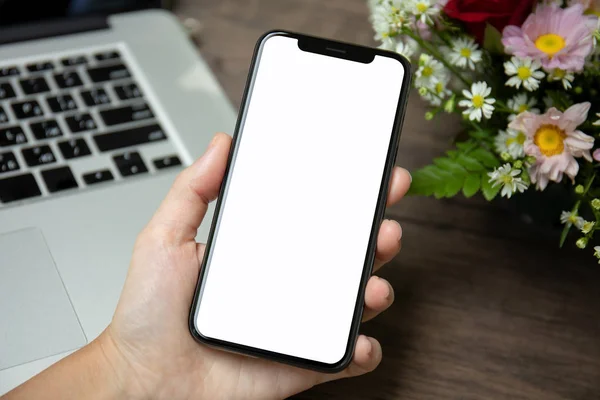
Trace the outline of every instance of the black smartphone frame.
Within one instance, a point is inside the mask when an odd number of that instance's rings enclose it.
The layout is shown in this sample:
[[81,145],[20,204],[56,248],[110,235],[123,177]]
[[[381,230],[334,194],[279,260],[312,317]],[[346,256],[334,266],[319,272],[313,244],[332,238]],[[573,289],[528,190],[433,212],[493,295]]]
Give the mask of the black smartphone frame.
[[[410,62],[402,55],[384,50],[335,41],[282,30],[272,30],[262,35],[256,44],[234,134],[228,161],[215,209],[197,284],[189,316],[189,328],[193,337],[202,344],[228,351],[271,360],[303,368],[329,373],[340,372],[351,363],[363,312],[365,288],[372,271],[375,255],[377,236],[385,211],[390,178],[394,166],[409,93],[412,73]],[[207,270],[206,265],[208,261],[218,226],[219,219],[233,170],[240,141],[241,129],[244,124],[253,87],[260,61],[263,44],[272,36],[284,36],[296,39],[301,50],[362,63],[370,63],[376,55],[393,58],[404,66],[404,77],[399,95],[394,123],[389,145],[376,208],[374,215],[370,236],[350,331],[344,357],[334,364],[330,364],[288,355],[207,337],[196,330],[195,321],[200,297],[206,278]]]

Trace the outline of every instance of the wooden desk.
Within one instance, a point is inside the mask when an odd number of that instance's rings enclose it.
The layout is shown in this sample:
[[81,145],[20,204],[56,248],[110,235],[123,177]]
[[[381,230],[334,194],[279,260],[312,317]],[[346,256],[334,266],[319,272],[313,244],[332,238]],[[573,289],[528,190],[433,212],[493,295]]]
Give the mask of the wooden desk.
[[[385,358],[376,372],[364,377],[322,385],[295,398],[301,399],[512,399],[580,399],[585,400],[600,399],[600,268],[591,257],[591,251],[559,251],[555,238],[541,237],[511,214],[478,200],[455,199],[446,201],[418,198],[409,198],[388,211],[388,217],[400,220],[404,230],[404,251],[381,274],[395,286],[396,304],[379,318],[364,325],[363,332],[381,340]],[[365,0],[181,0],[175,12],[183,16],[192,16],[204,23],[200,49],[234,104],[239,105],[255,41],[266,29],[281,28],[370,45],[374,44]],[[424,165],[446,148],[452,135],[459,128],[452,120],[425,122],[422,104],[415,95],[410,103],[397,161],[409,169]]]

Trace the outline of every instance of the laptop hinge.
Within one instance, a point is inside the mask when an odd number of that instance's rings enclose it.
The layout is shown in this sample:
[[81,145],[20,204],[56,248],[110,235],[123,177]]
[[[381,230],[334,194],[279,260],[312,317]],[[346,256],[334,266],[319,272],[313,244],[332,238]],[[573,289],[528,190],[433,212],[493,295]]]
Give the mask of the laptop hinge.
[[110,28],[109,27],[107,16],[93,16],[88,17],[61,19],[11,26],[6,28],[0,29],[0,45],[59,36],[79,33]]

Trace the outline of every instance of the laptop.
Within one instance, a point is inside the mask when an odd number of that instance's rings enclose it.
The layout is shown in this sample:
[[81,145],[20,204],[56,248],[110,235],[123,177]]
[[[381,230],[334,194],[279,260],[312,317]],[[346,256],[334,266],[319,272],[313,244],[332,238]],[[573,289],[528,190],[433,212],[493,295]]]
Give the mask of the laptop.
[[[192,44],[177,18],[154,1],[66,0],[47,2],[42,7],[24,0],[2,0],[0,8],[0,394],[6,392],[92,340],[109,324],[123,285],[136,236],[146,225],[181,169],[202,154],[216,131],[233,132],[235,113],[213,75]],[[198,233],[198,240],[206,239],[210,222],[203,224]]]

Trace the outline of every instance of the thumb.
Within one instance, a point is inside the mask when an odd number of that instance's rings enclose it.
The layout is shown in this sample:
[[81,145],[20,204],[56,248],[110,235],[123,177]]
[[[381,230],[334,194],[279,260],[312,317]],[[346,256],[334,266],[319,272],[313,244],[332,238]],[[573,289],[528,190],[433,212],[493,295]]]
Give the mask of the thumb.
[[227,163],[228,155],[231,144],[231,137],[223,133],[217,133],[212,140],[203,156],[179,174],[164,200],[150,222],[149,227],[158,229],[166,234],[163,239],[172,243],[181,243],[195,238],[198,229],[206,213],[209,202],[215,199],[218,195],[223,178]]

